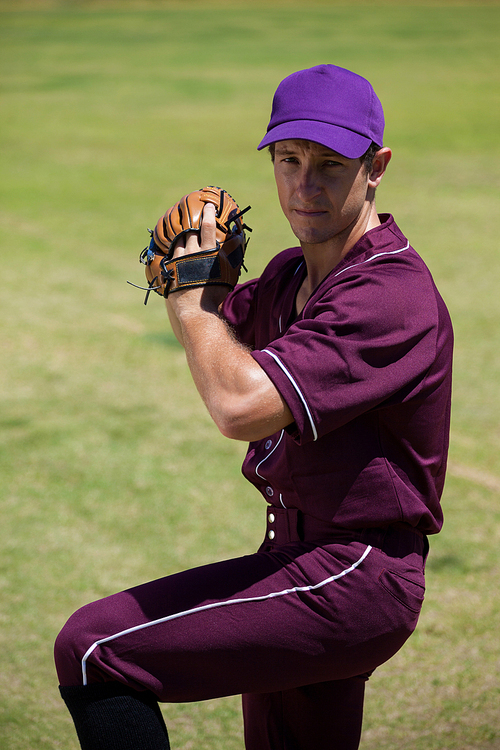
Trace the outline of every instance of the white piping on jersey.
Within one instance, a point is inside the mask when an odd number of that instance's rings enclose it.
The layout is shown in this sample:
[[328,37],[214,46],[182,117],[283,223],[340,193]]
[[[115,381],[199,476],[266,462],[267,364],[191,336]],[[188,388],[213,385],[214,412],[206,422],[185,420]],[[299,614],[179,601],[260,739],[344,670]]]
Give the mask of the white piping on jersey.
[[267,481],[266,477],[265,477],[259,473],[259,469],[264,462],[267,461],[277,448],[283,438],[284,434],[284,430],[281,430],[280,436],[274,447],[258,464],[255,470],[257,476],[265,481]]
[[369,262],[375,259],[385,255],[391,255],[400,253],[407,250],[410,246],[409,240],[404,248],[392,251],[387,251],[378,253],[365,260],[358,263],[353,264],[343,269],[333,276],[336,277],[347,270],[355,267]]
[[302,259],[301,261],[294,272],[293,276],[295,276],[300,269],[301,269],[304,264],[304,262]]
[[303,405],[309,419],[313,434],[313,440],[316,441],[318,437],[317,431],[310,410],[302,393],[300,390],[298,385],[292,375],[284,365],[275,354],[267,349],[263,349],[262,351],[270,355],[276,362],[288,378],[295,389]]
[[[268,481],[267,478],[260,474],[259,471],[260,466],[268,459],[277,448],[283,438],[284,434],[284,430],[281,430],[281,434],[272,451],[269,452],[258,464],[255,470],[257,476],[265,481]],[[287,509],[284,503],[282,497],[281,492],[279,498],[280,502],[284,509]]]
[[183,611],[126,629],[107,637],[98,640],[91,645],[82,658],[82,667],[83,685],[87,685],[87,660],[97,647],[126,635],[193,614],[221,607],[254,602],[261,602],[296,593],[316,590],[343,577],[356,569],[363,561],[372,549],[371,545],[368,545],[359,559],[346,569],[317,583],[306,586],[299,586],[274,592],[259,596],[225,600],[204,605]]

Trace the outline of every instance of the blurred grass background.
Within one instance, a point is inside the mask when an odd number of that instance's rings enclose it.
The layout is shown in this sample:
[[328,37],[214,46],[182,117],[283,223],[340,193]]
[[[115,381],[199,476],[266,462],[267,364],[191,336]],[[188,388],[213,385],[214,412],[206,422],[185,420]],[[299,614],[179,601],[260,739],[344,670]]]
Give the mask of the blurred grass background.
[[[370,78],[384,104],[393,160],[379,192],[378,210],[390,211],[428,263],[449,306],[456,330],[455,381],[450,469],[443,502],[447,525],[433,541],[428,567],[428,591],[419,627],[402,652],[376,672],[368,685],[362,750],[491,750],[500,748],[500,612],[498,546],[500,539],[500,394],[498,217],[499,179],[499,6],[497,2],[378,3],[210,1],[0,2],[0,240],[1,244],[0,619],[0,749],[77,749],[73,728],[58,695],[52,659],[52,641],[71,612],[89,600],[183,568],[253,551],[263,535],[262,500],[239,475],[244,446],[221,438],[204,411],[157,296],[144,308],[143,294],[125,283],[144,281],[138,255],[148,238],[146,229],[181,195],[205,184],[220,184],[251,210],[247,221],[254,229],[247,256],[250,277],[257,275],[273,253],[295,242],[278,206],[268,157],[254,150],[266,127],[275,85],[289,72],[323,62],[340,64]],[[238,697],[164,708],[174,749],[235,750],[243,748]]]

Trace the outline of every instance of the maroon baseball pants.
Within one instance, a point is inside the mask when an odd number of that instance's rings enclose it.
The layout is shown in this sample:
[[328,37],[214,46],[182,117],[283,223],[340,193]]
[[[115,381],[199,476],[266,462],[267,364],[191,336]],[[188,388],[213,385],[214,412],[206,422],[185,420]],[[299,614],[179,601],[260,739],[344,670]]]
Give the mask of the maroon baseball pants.
[[329,538],[304,541],[297,538],[296,519],[289,512],[273,508],[269,523],[275,537],[254,554],[182,572],[119,593],[83,607],[71,617],[56,640],[55,657],[60,684],[66,687],[113,680],[139,691],[149,690],[162,702],[189,702],[242,693],[247,750],[355,750],[359,743],[366,676],[397,652],[416,626],[424,594],[424,567],[427,544],[425,538],[409,529],[395,528],[329,533]]

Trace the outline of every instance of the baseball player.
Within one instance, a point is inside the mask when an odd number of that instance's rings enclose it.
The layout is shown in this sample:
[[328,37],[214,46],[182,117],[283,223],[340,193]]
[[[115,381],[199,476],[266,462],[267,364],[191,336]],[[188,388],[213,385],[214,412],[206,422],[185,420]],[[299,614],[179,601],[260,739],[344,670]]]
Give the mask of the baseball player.
[[[300,245],[275,255],[260,278],[229,287],[202,281],[163,292],[173,329],[183,344],[194,381],[217,427],[229,438],[250,442],[242,470],[266,502],[266,536],[257,553],[164,577],[85,606],[71,617],[57,638],[55,654],[61,693],[71,713],[83,750],[165,750],[170,744],[158,702],[195,701],[242,693],[246,750],[354,750],[359,747],[365,682],[375,669],[398,651],[415,628],[423,600],[427,538],[442,528],[440,497],[443,489],[449,434],[452,333],[448,312],[424,263],[390,215],[377,215],[374,196],[392,155],[383,144],[384,118],[380,102],[368,80],[335,65],[321,65],[291,74],[277,88],[267,132],[258,148],[270,147],[280,204]],[[217,209],[209,200],[204,207],[201,231],[185,231],[174,245],[170,266],[161,277],[170,284],[180,266],[217,249]]]

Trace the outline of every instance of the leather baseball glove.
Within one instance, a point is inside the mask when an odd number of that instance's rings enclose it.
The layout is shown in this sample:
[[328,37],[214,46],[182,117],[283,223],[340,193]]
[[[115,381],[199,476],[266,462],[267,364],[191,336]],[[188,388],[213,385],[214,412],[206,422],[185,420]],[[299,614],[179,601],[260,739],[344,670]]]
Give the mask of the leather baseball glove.
[[[221,285],[233,289],[238,281],[243,264],[247,241],[245,230],[251,231],[250,227],[243,223],[241,217],[251,206],[241,211],[232,197],[223,189],[213,186],[208,186],[185,196],[160,218],[154,230],[149,230],[151,237],[150,244],[140,253],[140,260],[145,266],[146,278],[148,282],[147,294],[143,304],[147,304],[150,292],[154,291],[166,298],[172,293],[183,289],[211,285]],[[200,233],[203,216],[203,210],[207,202],[214,204],[216,211],[216,247],[173,259],[174,248],[179,238],[190,232]]]

